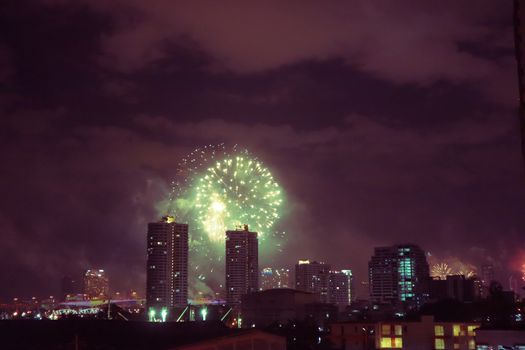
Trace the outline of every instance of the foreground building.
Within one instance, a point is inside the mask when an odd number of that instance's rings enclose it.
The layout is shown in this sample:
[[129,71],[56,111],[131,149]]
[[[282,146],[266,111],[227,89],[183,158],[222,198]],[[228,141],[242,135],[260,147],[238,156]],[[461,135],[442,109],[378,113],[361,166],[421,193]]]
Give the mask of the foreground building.
[[146,300],[147,308],[150,318],[155,318],[162,313],[165,320],[168,309],[184,307],[187,305],[188,290],[188,224],[176,223],[172,216],[163,216],[160,221],[148,224],[147,245],[147,281]]
[[326,263],[307,260],[299,260],[295,267],[295,289],[302,291],[319,295],[319,301],[323,303],[330,303],[329,289],[330,265]]
[[486,328],[482,327],[476,331],[476,340],[477,350],[498,350],[502,349],[525,350],[525,328],[517,329],[506,329]]
[[387,303],[418,307],[424,303],[428,298],[429,268],[424,251],[416,245],[410,244],[387,247],[383,247],[375,248],[374,254],[369,263],[369,279],[370,297],[373,302],[380,303]]
[[265,327],[275,323],[285,324],[293,320],[300,321],[307,319],[322,327],[327,323],[332,321],[336,318],[337,312],[337,308],[332,305],[324,303],[319,303],[319,297],[317,294],[300,291],[292,289],[269,289],[271,290],[262,291],[243,296],[242,301],[242,306],[243,324],[247,327]]
[[423,316],[417,321],[395,321],[389,322],[385,321],[373,323],[365,322],[333,323],[330,327],[330,339],[334,344],[334,348],[347,350],[378,349],[394,349],[417,350],[427,349],[444,350],[476,350],[476,330],[480,324],[460,322],[439,322],[434,320],[433,316]]
[[109,280],[104,270],[102,269],[90,269],[85,272],[84,277],[84,294],[90,299],[105,299],[109,297]]
[[246,224],[242,229],[231,231],[226,231],[226,300],[228,305],[236,306],[241,303],[241,296],[258,291],[258,277],[259,273],[258,264],[258,240],[256,232],[250,232]]

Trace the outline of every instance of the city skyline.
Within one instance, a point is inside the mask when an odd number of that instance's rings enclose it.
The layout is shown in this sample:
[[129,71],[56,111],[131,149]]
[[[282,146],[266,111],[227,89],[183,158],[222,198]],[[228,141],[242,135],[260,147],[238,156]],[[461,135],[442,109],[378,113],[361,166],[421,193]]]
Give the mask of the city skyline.
[[375,247],[409,243],[417,244],[439,264],[444,263],[458,271],[475,267],[479,276],[483,266],[493,265],[493,273],[506,287],[517,282],[525,263],[525,178],[518,122],[518,86],[511,2],[480,1],[475,7],[468,1],[380,3],[372,1],[350,1],[331,5],[270,2],[251,7],[238,0],[220,10],[191,2],[159,1],[157,7],[140,0],[112,3],[100,0],[60,1],[7,1],[0,15],[3,35],[0,39],[0,148],[1,176],[0,229],[3,239],[0,251],[0,301],[20,297],[60,295],[63,276],[79,280],[83,271],[97,267],[107,272],[113,290],[126,291],[143,287],[146,281],[145,226],[162,216],[181,162],[192,151],[210,145],[240,146],[262,162],[283,192],[273,229],[282,239],[279,245],[268,239],[259,257],[260,266],[292,268],[299,258],[329,262],[334,269],[352,269],[358,296],[367,289],[369,259]]

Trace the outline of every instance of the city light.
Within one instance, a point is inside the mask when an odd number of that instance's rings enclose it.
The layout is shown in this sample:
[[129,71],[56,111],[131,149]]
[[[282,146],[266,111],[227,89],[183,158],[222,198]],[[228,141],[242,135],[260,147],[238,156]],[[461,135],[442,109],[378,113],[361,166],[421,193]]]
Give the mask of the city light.
[[206,321],[207,314],[208,312],[206,307],[205,307],[201,309],[201,314],[203,322],[204,321]]
[[166,320],[168,313],[167,308],[162,308],[161,312],[161,316],[162,322],[166,322]]
[[152,308],[150,308],[149,313],[149,320],[150,322],[154,322],[155,321],[156,311]]

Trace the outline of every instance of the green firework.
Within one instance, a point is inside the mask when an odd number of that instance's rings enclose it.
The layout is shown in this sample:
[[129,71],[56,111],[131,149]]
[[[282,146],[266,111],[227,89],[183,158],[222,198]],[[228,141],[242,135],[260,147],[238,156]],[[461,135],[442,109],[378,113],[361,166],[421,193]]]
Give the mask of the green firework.
[[233,155],[217,161],[194,180],[195,209],[197,223],[212,241],[224,240],[224,234],[227,229],[233,229],[243,225],[248,225],[251,230],[257,232],[261,238],[268,234],[274,223],[279,217],[279,209],[282,203],[282,194],[279,186],[268,169],[260,162],[246,155]]

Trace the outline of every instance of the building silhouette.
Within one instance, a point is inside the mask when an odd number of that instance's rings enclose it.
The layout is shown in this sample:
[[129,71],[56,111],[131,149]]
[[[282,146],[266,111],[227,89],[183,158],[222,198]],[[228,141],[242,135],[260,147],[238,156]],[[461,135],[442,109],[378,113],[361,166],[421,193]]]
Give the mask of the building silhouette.
[[329,285],[330,265],[320,262],[305,260],[299,260],[295,267],[295,289],[302,291],[317,294],[321,303],[329,303]]
[[372,302],[410,305],[419,306],[428,298],[429,268],[424,251],[416,245],[410,244],[387,247],[381,247],[375,248],[374,253],[369,263],[369,279],[370,297]]
[[109,297],[109,281],[107,275],[103,269],[90,269],[85,271],[84,278],[84,294],[90,299],[105,299]]
[[229,305],[235,306],[241,304],[241,296],[258,291],[258,279],[259,275],[258,262],[258,240],[256,232],[250,232],[247,225],[241,229],[226,231],[226,274],[225,278],[226,290],[226,300]]
[[61,281],[61,300],[66,300],[70,297],[75,296],[82,293],[82,286],[79,280],[74,278],[70,276],[64,276]]
[[188,290],[188,225],[175,222],[173,216],[163,216],[159,222],[149,223],[147,237],[147,273],[146,304],[148,312],[154,316],[163,310],[167,310],[178,307],[185,307],[187,304]]

